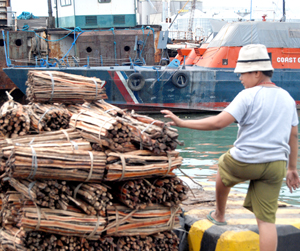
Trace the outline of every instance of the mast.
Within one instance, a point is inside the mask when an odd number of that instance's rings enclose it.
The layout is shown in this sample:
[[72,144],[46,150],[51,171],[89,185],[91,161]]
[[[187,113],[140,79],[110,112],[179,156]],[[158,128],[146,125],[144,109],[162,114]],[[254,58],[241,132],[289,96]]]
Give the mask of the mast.
[[250,2],[250,22],[252,19],[252,0]]
[[196,6],[196,0],[192,0],[191,7],[190,15],[189,20],[188,31],[187,38],[188,40],[192,40],[193,38],[193,28],[194,14]]
[[58,4],[57,0],[55,0],[56,16],[56,27],[58,28],[59,27],[58,16]]
[[52,3],[51,1],[53,0],[48,0],[48,28],[53,28],[54,26],[54,19],[52,11]]
[[286,15],[285,4],[285,0],[283,0],[283,16],[282,21],[285,22],[286,20]]

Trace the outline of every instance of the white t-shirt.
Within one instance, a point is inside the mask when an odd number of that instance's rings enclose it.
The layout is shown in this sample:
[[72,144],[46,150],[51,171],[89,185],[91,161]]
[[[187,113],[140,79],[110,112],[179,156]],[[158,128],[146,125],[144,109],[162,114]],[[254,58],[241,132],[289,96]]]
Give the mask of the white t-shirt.
[[291,127],[299,124],[296,107],[296,103],[286,90],[276,87],[269,87],[257,86],[252,88],[248,88],[240,92],[224,111],[230,113],[236,120],[239,126],[237,138],[230,152],[234,159],[247,163],[262,163],[271,162],[279,160],[284,160],[288,161],[288,157],[290,153],[290,148],[288,144],[290,136]]

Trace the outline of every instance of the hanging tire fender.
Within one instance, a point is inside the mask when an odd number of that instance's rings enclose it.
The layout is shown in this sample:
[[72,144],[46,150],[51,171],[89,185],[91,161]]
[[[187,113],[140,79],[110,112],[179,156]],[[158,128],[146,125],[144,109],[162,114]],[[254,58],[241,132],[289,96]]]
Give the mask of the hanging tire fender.
[[129,88],[133,91],[139,91],[144,87],[145,83],[145,79],[143,75],[139,73],[131,73],[133,74],[129,75],[127,82]]
[[189,84],[190,80],[189,76],[186,72],[182,71],[179,71],[175,73],[172,77],[172,83],[179,88],[183,88],[187,86]]

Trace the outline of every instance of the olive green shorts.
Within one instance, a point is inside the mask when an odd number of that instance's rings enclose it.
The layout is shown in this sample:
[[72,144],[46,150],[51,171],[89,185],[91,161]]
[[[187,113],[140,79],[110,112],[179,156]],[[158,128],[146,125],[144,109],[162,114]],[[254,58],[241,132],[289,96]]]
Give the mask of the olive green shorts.
[[275,223],[275,217],[278,206],[278,199],[283,180],[286,175],[286,161],[278,161],[266,163],[253,164],[245,163],[235,160],[228,151],[219,158],[219,171],[221,179],[225,186],[232,187],[238,183],[250,180],[247,194],[243,206],[254,213],[257,218],[263,221],[271,223]]

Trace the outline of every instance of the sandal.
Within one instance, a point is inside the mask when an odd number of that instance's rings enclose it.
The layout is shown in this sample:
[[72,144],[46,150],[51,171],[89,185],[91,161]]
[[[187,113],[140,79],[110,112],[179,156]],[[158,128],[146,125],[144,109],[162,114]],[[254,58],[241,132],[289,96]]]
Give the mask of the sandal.
[[213,211],[209,212],[208,216],[207,214],[207,219],[211,222],[216,225],[227,225],[227,224],[226,220],[225,222],[219,222],[214,219],[211,215],[215,210],[211,210]]

